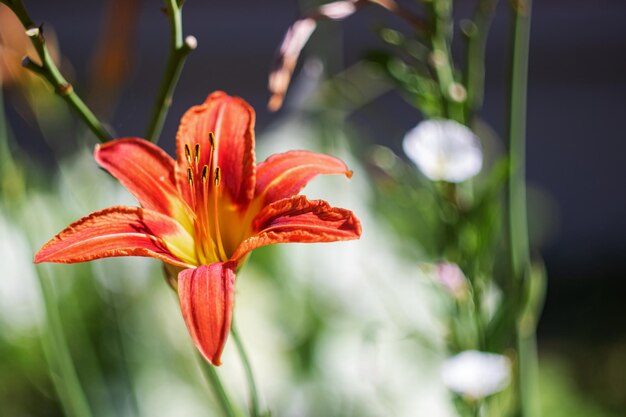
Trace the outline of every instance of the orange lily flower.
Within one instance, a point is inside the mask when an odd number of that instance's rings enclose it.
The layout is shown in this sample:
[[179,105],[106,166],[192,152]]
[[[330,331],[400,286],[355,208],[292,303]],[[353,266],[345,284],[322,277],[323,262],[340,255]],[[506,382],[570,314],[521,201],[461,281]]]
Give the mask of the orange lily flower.
[[252,249],[269,244],[291,242],[325,242],[357,239],[361,233],[360,222],[351,211],[333,207],[323,200],[310,201],[298,192],[317,174],[351,174],[343,162],[333,157],[306,151],[292,151],[274,155],[256,166],[254,151],[254,110],[242,99],[214,91],[202,105],[191,107],[182,118],[177,135],[177,158],[176,162],[158,146],[140,138],[121,138],[96,147],[95,160],[116,178],[137,198],[141,207],[112,207],[91,214],[72,224],[43,246],[35,256],[35,262],[73,263],[114,256],[149,256],[165,262],[168,270],[177,272],[177,287],[183,316],[194,343],[209,362],[217,366],[231,326],[236,270]]

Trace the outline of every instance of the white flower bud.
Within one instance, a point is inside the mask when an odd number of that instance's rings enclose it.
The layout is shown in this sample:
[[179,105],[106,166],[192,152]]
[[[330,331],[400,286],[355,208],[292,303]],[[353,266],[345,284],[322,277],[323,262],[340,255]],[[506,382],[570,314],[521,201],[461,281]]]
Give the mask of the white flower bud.
[[197,38],[191,34],[184,39],[185,44],[189,50],[194,50],[197,48],[198,44]]
[[462,182],[476,175],[482,169],[482,151],[478,137],[466,126],[451,120],[427,120],[420,123],[406,134],[403,141],[403,150],[425,176],[434,181],[441,180],[454,183]]
[[483,398],[500,391],[507,387],[510,381],[511,375],[511,364],[508,358],[499,354],[468,350],[447,359],[443,364],[441,373],[444,384],[452,391],[472,400],[477,400]]
[[453,263],[444,263],[437,264],[437,280],[452,296],[458,299],[462,299],[467,295],[468,287],[467,279],[459,266]]

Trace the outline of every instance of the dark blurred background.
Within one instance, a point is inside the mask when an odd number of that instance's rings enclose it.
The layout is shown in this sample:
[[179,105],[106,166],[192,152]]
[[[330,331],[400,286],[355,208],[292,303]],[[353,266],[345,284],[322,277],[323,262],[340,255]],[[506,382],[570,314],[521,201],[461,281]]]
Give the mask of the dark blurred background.
[[[554,353],[578,365],[573,368],[576,383],[613,407],[626,406],[626,284],[626,189],[626,139],[622,123],[626,115],[626,2],[619,0],[537,0],[533,6],[528,99],[528,180],[533,189],[530,216],[531,225],[543,238],[539,254],[546,263],[549,279],[548,295],[538,334],[540,353]],[[245,98],[257,109],[257,128],[261,132],[281,116],[264,110],[268,95],[265,84],[274,53],[287,27],[310,3],[287,0],[222,0],[207,2],[189,0],[184,8],[184,34],[196,36],[199,46],[188,58],[160,143],[171,150],[179,118],[190,105],[201,102],[210,90],[220,89]],[[138,25],[134,32],[135,52],[131,55],[126,91],[111,119],[118,136],[142,136],[165,63],[168,43],[168,23],[158,0],[137,2]],[[72,65],[76,88],[88,84],[93,52],[102,32],[107,3],[66,0],[60,2],[26,1],[32,16],[55,31],[64,57]],[[399,152],[403,134],[418,122],[419,114],[396,93],[387,93],[351,117],[363,134],[363,145],[384,144]],[[324,42],[339,40],[344,52],[326,68],[331,74],[360,58],[367,49],[381,45],[373,29],[380,18],[388,19],[384,12],[371,8],[339,24],[323,24],[322,33],[313,35],[311,50],[324,48]],[[506,71],[509,19],[502,1],[490,34],[487,51],[487,89],[483,118],[500,134],[504,133]],[[9,119],[20,140],[20,145],[42,164],[47,163],[50,150],[39,136],[37,128],[26,122],[15,108],[8,106]],[[544,215],[541,223],[533,224],[535,202]],[[609,377],[596,379],[598,369],[607,369]]]

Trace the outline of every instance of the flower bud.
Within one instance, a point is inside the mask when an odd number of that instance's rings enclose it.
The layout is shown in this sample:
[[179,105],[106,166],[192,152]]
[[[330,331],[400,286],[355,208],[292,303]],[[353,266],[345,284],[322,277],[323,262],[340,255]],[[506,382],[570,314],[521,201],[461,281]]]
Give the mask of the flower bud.
[[447,359],[444,363],[441,370],[441,374],[444,384],[452,391],[470,400],[478,400],[503,390],[507,387],[510,381],[511,373],[511,364],[509,359],[502,355],[471,350],[461,352],[454,356]]

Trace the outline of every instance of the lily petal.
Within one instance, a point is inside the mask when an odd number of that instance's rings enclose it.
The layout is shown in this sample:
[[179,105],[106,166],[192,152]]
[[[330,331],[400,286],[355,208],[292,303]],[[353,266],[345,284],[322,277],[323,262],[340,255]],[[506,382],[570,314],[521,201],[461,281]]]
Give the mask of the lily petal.
[[[186,189],[188,160],[185,149],[186,144],[193,154],[199,144],[198,166],[202,167],[206,165],[215,169],[219,166],[220,172],[220,182],[230,196],[232,201],[238,204],[247,204],[253,197],[255,185],[254,133],[255,113],[252,107],[239,97],[232,97],[219,91],[210,94],[204,104],[193,107],[185,113],[181,121],[177,135],[177,148],[178,178],[180,189]],[[215,136],[215,148],[217,152],[216,166],[211,166],[211,143],[209,137],[211,131]]]
[[231,325],[234,296],[235,270],[237,266],[235,262],[227,262],[204,265],[197,268],[184,270],[178,274],[178,292],[183,316],[190,334],[196,346],[205,358],[214,365],[220,365],[220,359]]
[[183,208],[176,187],[174,172],[175,162],[167,153],[157,146],[143,139],[137,138],[122,138],[96,146],[94,156],[97,163],[110,173],[135,196],[142,207],[173,217],[182,217],[177,215]]
[[306,197],[298,195],[288,199],[279,200],[263,208],[253,221],[253,229],[258,232],[242,242],[236,250],[231,259],[238,260],[255,248],[271,244],[291,242],[300,243],[328,242],[358,239],[361,234],[361,223],[351,211],[341,208],[331,207],[326,201],[320,200],[309,201]]
[[257,178],[255,196],[262,196],[264,205],[295,195],[310,181],[319,174],[344,174],[349,178],[353,174],[341,160],[324,154],[306,151],[291,151],[273,155],[257,166]]
[[189,253],[187,248],[193,247],[193,240],[181,225],[173,219],[157,212],[136,207],[123,207],[119,206],[105,209],[91,214],[73,223],[43,246],[35,256],[35,263],[46,262],[69,263],[83,262],[102,258],[120,256],[143,256],[152,257],[173,265],[189,268],[193,263],[193,253]]

